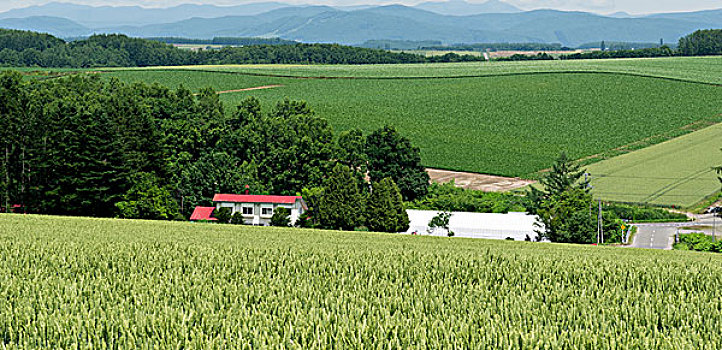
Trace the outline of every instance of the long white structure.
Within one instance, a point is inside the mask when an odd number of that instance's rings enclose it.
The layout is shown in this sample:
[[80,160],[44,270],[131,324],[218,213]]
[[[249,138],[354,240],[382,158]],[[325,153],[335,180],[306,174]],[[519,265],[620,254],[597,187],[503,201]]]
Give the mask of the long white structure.
[[[494,239],[499,239],[503,240],[509,238],[519,241],[525,240],[527,236],[534,241],[537,236],[536,230],[540,230],[540,227],[534,226],[537,220],[536,216],[516,212],[505,214],[473,213],[462,212],[453,212],[450,221],[450,230],[454,232],[456,237]],[[406,233],[411,233],[415,232],[420,235],[425,235],[446,236],[446,231],[437,229],[435,232],[429,232],[428,224],[432,218],[438,214],[438,211],[407,210],[410,221],[410,228]]]

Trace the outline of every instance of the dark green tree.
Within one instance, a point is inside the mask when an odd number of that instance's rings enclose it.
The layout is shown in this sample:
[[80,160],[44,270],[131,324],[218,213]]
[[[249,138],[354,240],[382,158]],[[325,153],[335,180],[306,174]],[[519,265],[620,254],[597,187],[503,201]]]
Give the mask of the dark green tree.
[[434,232],[437,228],[443,229],[446,233],[448,237],[453,237],[454,233],[450,229],[450,219],[453,213],[449,212],[440,212],[432,218],[428,224],[429,232],[430,233]]
[[22,201],[24,175],[20,173],[24,168],[23,163],[27,159],[26,155],[27,131],[30,126],[26,116],[27,102],[27,93],[20,74],[16,72],[3,72],[0,76],[0,145],[2,154],[0,154],[0,195],[2,199],[0,206],[9,212],[11,205]]
[[409,139],[401,135],[392,126],[386,126],[371,133],[366,140],[366,152],[368,159],[369,176],[372,183],[377,182],[387,177],[392,178],[399,188],[404,199],[409,201],[423,196],[427,194],[430,179],[421,163],[420,150],[412,145]]
[[247,184],[253,192],[261,193],[265,190],[258,177],[258,167],[253,163],[243,162],[239,159],[231,156],[221,150],[203,154],[197,161],[191,162],[184,159],[179,159],[172,168],[176,170],[171,180],[176,189],[176,194],[183,203],[183,214],[188,216],[195,206],[210,204],[214,195],[218,193],[243,193]]
[[539,235],[554,242],[577,243],[587,243],[595,238],[594,234],[590,236],[586,229],[587,225],[585,220],[595,220],[596,216],[592,213],[592,198],[587,180],[583,179],[585,172],[579,165],[562,153],[548,172],[544,174],[540,180],[540,189],[533,187],[529,193],[529,204],[527,210],[530,214],[537,215],[543,229],[538,231]]
[[39,179],[35,189],[33,209],[45,213],[113,217],[117,210],[115,205],[131,186],[130,176],[125,165],[119,133],[113,119],[107,112],[106,103],[109,95],[104,91],[104,84],[98,77],[86,78],[78,76],[52,82],[36,93],[39,105],[33,110],[43,121],[44,134],[41,138],[43,142],[37,153],[35,170]]
[[133,185],[130,189],[123,197],[123,201],[116,203],[119,212],[119,216],[123,218],[134,219],[167,220],[179,219],[181,217],[177,203],[168,186],[163,186],[159,185],[159,179],[153,175],[148,173],[137,173],[132,178]]
[[321,227],[331,229],[352,230],[364,223],[364,217],[363,213],[365,205],[365,201],[359,190],[356,181],[347,165],[337,164],[323,183],[323,191],[318,200],[315,219]]
[[215,215],[214,216],[217,220],[217,222],[223,224],[227,224],[231,222],[232,214],[232,209],[227,207],[223,207],[215,211]]
[[286,227],[290,226],[290,210],[286,208],[282,207],[276,207],[270,221],[270,225],[280,227]]
[[580,189],[589,193],[589,185],[588,181],[583,179],[586,171],[579,165],[572,160],[563,152],[555,162],[549,171],[543,174],[539,182],[539,188],[533,186],[528,194],[530,203],[527,209],[530,214],[536,214],[536,210],[547,200],[551,197],[573,189]]
[[294,226],[305,228],[314,228],[319,227],[318,216],[318,208],[324,191],[322,187],[314,187],[312,188],[304,188],[302,191],[302,196],[307,205],[307,210],[298,219]]
[[722,54],[722,29],[711,29],[709,30],[698,30],[691,34],[680,39],[678,49],[681,54],[686,56],[709,55],[718,55]]
[[245,221],[241,212],[234,212],[230,219],[230,223],[234,225],[241,225],[245,224]]
[[338,153],[337,158],[338,162],[347,166],[351,169],[365,175],[367,170],[366,141],[362,131],[358,129],[354,129],[341,132],[338,137]]
[[566,191],[552,195],[542,202],[537,214],[539,221],[543,228],[537,232],[541,237],[546,238],[553,242],[564,243],[578,243],[580,244],[596,242],[597,220],[597,214],[596,210],[592,210],[592,198],[590,194],[582,189],[573,188]]
[[402,197],[398,188],[391,178],[386,178],[373,185],[371,193],[367,201],[366,214],[366,225],[371,231],[380,232],[404,232],[408,230],[409,226],[409,218],[404,206]]
[[269,113],[259,112],[258,105],[252,100],[248,100],[236,113],[232,123],[242,126],[240,130],[233,131],[234,135],[224,138],[222,142],[231,146],[229,151],[241,158],[251,160],[258,165],[259,178],[271,193],[292,195],[307,187],[319,186],[333,164],[331,160],[336,155],[333,131],[327,121],[314,115],[306,103],[286,100],[280,103]]

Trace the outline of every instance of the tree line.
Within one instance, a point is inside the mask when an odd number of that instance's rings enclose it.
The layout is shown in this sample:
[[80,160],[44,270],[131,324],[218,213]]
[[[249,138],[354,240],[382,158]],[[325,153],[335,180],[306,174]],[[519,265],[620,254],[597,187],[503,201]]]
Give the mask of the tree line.
[[453,62],[479,59],[472,56],[451,54],[437,57],[426,57],[418,54],[402,53],[332,44],[297,44],[280,45],[276,43],[197,51],[180,49],[162,42],[128,37],[124,35],[95,35],[83,40],[67,42],[49,35],[23,31],[0,29],[0,66],[67,68],[162,66],[228,64],[388,64],[442,62]]
[[212,39],[196,39],[177,37],[148,37],[147,40],[162,42],[168,44],[183,44],[206,45],[233,45],[237,46],[260,45],[292,45],[300,43],[298,41],[287,40],[275,37],[268,38],[246,37],[215,37]]
[[[666,45],[661,45],[658,47],[650,47],[639,49],[633,49],[607,50],[603,41],[602,43],[603,50],[589,52],[568,54],[559,56],[559,60],[600,59],[631,58],[650,58],[661,57],[686,56],[722,55],[722,30],[718,29],[712,30],[699,30],[680,39],[676,50]],[[524,55],[515,55],[514,60],[554,60],[555,58],[549,55],[543,56],[536,55],[532,56]]]
[[270,108],[263,108],[257,99],[248,98],[229,113],[212,89],[204,89],[195,94],[184,88],[173,90],[159,85],[127,84],[114,79],[105,81],[97,75],[75,76],[46,80],[24,80],[17,72],[5,72],[0,75],[0,192],[4,212],[19,204],[29,213],[153,219],[182,219],[188,217],[196,205],[209,205],[215,193],[242,193],[247,184],[255,194],[296,195],[323,187],[339,165],[348,169],[360,194],[369,196],[369,186],[380,186],[385,179],[392,181],[405,200],[413,200],[427,194],[429,178],[420,163],[419,149],[390,125],[365,135],[361,130],[350,130],[336,135],[326,120],[316,115],[305,102],[284,100]]

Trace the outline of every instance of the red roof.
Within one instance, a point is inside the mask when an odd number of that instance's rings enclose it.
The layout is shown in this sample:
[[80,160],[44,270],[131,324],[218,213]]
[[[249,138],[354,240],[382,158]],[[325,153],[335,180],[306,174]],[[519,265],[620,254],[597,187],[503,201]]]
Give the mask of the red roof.
[[196,206],[190,218],[191,221],[199,221],[203,220],[210,221],[215,221],[218,219],[211,217],[211,216],[213,212],[215,209],[215,207],[204,207]]
[[263,203],[286,204],[292,204],[296,202],[295,201],[303,198],[300,196],[285,196],[263,195],[248,195],[226,194],[216,194],[213,199],[214,202],[221,202],[244,203]]

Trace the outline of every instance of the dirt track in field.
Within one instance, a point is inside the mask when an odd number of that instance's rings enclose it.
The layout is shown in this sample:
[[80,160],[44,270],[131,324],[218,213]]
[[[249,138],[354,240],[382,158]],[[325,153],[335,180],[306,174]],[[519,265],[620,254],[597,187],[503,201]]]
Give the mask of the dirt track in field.
[[281,87],[284,85],[264,85],[266,86],[261,86],[248,88],[231,90],[219,91],[218,90],[217,94],[222,94],[240,92],[258,90],[269,89]]
[[536,182],[534,181],[517,178],[513,178],[473,173],[451,171],[428,168],[426,170],[433,182],[446,183],[454,180],[456,186],[467,189],[480,190],[487,192],[503,192],[521,188]]

